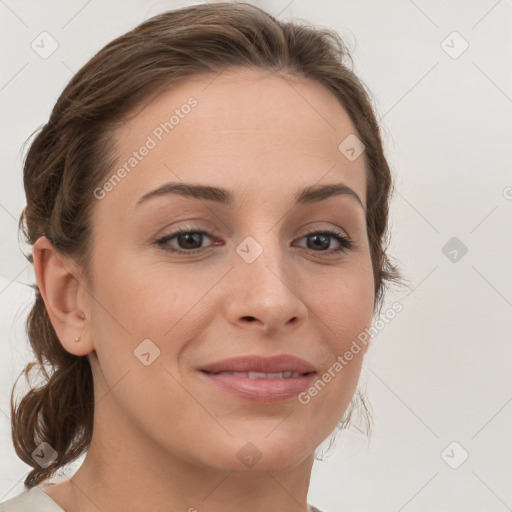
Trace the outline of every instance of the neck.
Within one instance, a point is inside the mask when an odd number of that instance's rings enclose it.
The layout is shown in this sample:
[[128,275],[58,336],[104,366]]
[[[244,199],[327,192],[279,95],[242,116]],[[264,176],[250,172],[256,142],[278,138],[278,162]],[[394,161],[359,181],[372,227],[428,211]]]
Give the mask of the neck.
[[83,464],[70,480],[73,506],[66,509],[75,512],[97,512],[98,508],[105,512],[120,510],[127,512],[142,510],[164,511],[169,510],[223,512],[227,509],[248,512],[266,512],[273,509],[282,512],[305,512],[307,508],[307,495],[312,464],[309,459],[289,471],[221,471],[215,468],[195,467],[183,461],[163,461],[163,454],[156,460],[146,456],[141,459],[126,445],[113,456],[101,451],[101,463],[96,449],[92,444]]
[[191,460],[187,453],[170,453],[139,430],[137,426],[125,418],[114,419],[116,414],[115,405],[112,400],[104,399],[95,414],[92,442],[82,465],[68,483],[67,498],[70,503],[63,503],[63,509],[75,512],[108,512],[118,510],[129,512],[143,510],[161,511],[176,510],[191,512],[224,512],[228,509],[249,512],[266,512],[273,509],[282,512],[307,512],[307,495],[313,462],[313,453],[290,469],[273,470],[271,466],[257,471],[258,463],[251,468],[240,470],[238,465],[234,467],[218,467],[200,460]]

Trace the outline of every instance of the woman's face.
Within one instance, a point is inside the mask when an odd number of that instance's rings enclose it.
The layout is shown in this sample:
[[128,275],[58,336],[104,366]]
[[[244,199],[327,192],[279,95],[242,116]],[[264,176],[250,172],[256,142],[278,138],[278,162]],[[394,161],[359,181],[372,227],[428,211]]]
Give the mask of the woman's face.
[[[311,457],[316,447],[333,431],[349,404],[358,382],[364,350],[359,351],[340,371],[332,370],[360,333],[370,325],[374,306],[374,282],[365,222],[366,190],[364,153],[356,159],[342,142],[357,131],[333,95],[313,81],[286,79],[259,71],[234,70],[187,80],[150,103],[117,132],[118,165],[94,193],[92,281],[81,298],[87,318],[87,333],[95,348],[91,355],[97,396],[95,434],[114,432],[117,445],[129,442],[194,464],[229,470],[276,470],[290,468]],[[247,376],[208,375],[203,368],[234,356],[272,356],[284,354],[304,359],[316,373],[296,379],[249,380]],[[305,188],[341,184],[353,191],[296,203],[294,198]],[[203,189],[201,195],[150,192],[172,183],[227,189],[224,194]],[[331,368],[330,382],[317,383]],[[349,249],[336,233],[353,241]],[[173,236],[177,230],[189,231],[190,235]],[[275,389],[281,386],[286,390],[280,396]]]

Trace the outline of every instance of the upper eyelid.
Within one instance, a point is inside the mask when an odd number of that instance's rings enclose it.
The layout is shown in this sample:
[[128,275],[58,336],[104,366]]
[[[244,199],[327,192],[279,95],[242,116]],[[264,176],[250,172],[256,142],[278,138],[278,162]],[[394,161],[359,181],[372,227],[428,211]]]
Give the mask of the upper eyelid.
[[[167,233],[162,234],[159,238],[165,238],[179,234],[182,232],[198,232],[207,235],[205,236],[213,237],[217,236],[217,230],[213,229],[196,227],[197,226],[189,226],[185,225],[171,230]],[[333,232],[337,234],[343,235],[350,239],[350,236],[345,229],[336,227],[311,227],[304,232],[299,238],[301,238],[310,234],[320,232]],[[230,235],[235,231],[229,230]]]
[[[209,238],[214,242],[217,235],[211,230],[193,227],[194,226],[183,226],[185,227],[180,227],[166,234],[161,235],[157,239],[157,241],[168,241],[173,239],[183,233],[199,233]],[[294,238],[294,241],[299,240],[310,235],[318,233],[325,233],[332,237],[338,236],[345,239],[345,240],[352,245],[356,244],[354,240],[344,229],[331,227],[332,228],[311,228],[298,237]]]

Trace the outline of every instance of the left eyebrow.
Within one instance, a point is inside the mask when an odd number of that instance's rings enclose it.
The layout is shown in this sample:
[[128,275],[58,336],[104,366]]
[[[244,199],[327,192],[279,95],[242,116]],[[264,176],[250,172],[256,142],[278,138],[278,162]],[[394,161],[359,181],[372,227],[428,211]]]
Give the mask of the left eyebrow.
[[[174,194],[195,199],[202,199],[219,203],[225,205],[233,205],[235,202],[235,194],[231,191],[227,189],[219,187],[198,184],[188,183],[169,182],[143,195],[136,203],[137,206],[142,203],[152,198],[165,195]],[[365,207],[356,192],[342,183],[316,186],[310,186],[300,190],[293,196],[293,204],[309,204],[322,201],[337,196],[346,196],[351,198],[357,202],[364,211]]]

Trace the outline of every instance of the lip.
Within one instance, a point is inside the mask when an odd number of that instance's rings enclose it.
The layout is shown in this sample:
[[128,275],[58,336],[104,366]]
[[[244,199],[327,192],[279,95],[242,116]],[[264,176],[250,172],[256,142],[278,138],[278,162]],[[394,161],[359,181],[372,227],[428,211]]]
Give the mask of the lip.
[[287,354],[282,354],[270,357],[266,357],[254,355],[235,357],[215,362],[201,367],[200,370],[211,373],[230,372],[253,372],[276,373],[289,371],[296,372],[303,374],[312,372],[316,372],[316,368],[311,364],[303,359]]
[[[307,389],[317,372],[314,366],[308,362],[297,357],[285,354],[271,357],[251,356],[234,357],[213,363],[200,368],[201,373],[210,382],[229,393],[250,401],[262,404],[272,403],[287,400],[296,396]],[[224,372],[246,372],[279,373],[288,371],[300,373],[300,376],[284,378],[257,378],[253,379],[246,376],[229,374]]]
[[209,381],[217,386],[221,389],[229,393],[250,401],[262,404],[266,404],[278,402],[293,398],[308,388],[315,377],[316,373],[310,373],[299,377],[281,378],[260,378],[252,379],[247,377],[221,373],[217,374],[211,373],[201,372]]

